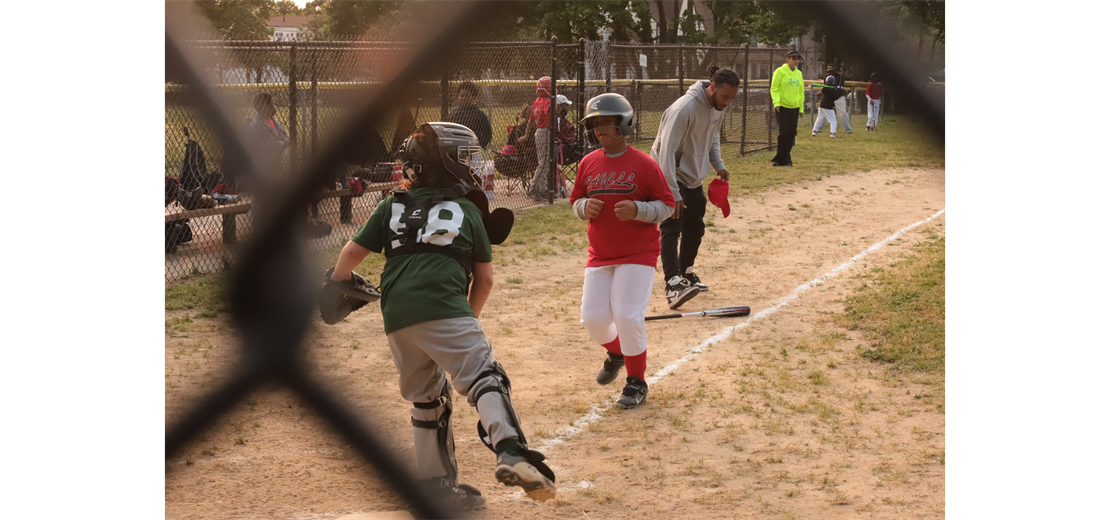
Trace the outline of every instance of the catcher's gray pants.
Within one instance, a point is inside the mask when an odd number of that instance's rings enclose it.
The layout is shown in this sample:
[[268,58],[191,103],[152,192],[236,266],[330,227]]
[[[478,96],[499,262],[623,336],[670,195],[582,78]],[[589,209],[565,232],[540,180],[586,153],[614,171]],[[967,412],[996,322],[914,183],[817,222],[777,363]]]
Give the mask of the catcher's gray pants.
[[[398,371],[400,392],[405,399],[415,403],[426,403],[439,398],[446,380],[445,373],[450,375],[451,384],[459,394],[466,395],[468,404],[476,406],[479,418],[495,446],[503,439],[518,438],[517,430],[500,392],[486,392],[477,403],[474,398],[482,388],[500,383],[495,377],[483,375],[494,369],[495,363],[491,347],[478,320],[470,316],[424,322],[394,331],[386,336]],[[421,479],[454,474],[454,468],[445,468],[436,430],[414,427],[413,432],[418,466],[415,478]],[[412,407],[412,417],[418,420],[438,420],[440,411]]]
[[528,195],[537,199],[543,198],[545,199],[549,190],[548,185],[548,181],[551,165],[551,150],[550,146],[551,130],[549,127],[541,127],[536,129],[535,134],[535,142],[538,164],[528,190]]

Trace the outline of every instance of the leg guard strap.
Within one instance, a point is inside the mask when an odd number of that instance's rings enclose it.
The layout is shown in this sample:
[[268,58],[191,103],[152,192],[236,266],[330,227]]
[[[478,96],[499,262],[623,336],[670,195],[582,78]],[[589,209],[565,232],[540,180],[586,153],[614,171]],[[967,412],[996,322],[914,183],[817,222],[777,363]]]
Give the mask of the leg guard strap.
[[442,476],[454,485],[457,478],[457,466],[452,428],[450,420],[453,408],[451,397],[451,387],[449,382],[445,382],[441,395],[432,401],[420,403],[414,402],[413,407],[422,410],[430,410],[436,417],[430,420],[411,418],[411,423],[414,428],[436,430],[435,442],[436,446],[429,446],[431,440],[421,434],[414,431],[414,437],[417,441],[416,446],[418,457],[437,452],[445,474]]

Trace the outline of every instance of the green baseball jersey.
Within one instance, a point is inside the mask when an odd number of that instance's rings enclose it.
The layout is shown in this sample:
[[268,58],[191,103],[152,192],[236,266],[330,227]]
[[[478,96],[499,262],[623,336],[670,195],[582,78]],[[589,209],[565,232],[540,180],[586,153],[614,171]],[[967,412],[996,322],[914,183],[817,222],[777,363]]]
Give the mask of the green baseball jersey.
[[804,114],[804,81],[800,69],[791,70],[789,64],[785,64],[774,71],[770,87],[773,105],[788,108],[799,108]]
[[[470,316],[475,317],[467,299],[469,281],[466,271],[459,261],[445,254],[422,252],[394,256],[387,259],[380,281],[382,315],[386,333],[427,321]],[[428,211],[427,221],[414,240],[419,244],[428,244],[452,249],[454,255],[469,259],[473,263],[486,263],[492,261],[492,250],[478,208],[463,196],[439,202]],[[388,252],[409,244],[404,234],[407,217],[411,211],[393,195],[382,201],[351,241],[374,252]],[[415,200],[429,200],[440,191],[435,189],[420,188],[409,191],[409,195]]]

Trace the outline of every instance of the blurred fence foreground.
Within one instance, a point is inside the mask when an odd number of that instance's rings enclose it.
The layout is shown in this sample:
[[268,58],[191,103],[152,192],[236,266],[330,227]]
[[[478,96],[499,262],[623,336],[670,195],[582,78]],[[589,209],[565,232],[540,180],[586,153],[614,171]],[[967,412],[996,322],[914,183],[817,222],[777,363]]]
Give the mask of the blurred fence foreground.
[[[341,245],[396,183],[396,146],[419,122],[466,117],[485,144],[483,174],[492,206],[517,208],[552,202],[573,184],[583,133],[576,125],[586,99],[603,92],[618,92],[628,97],[638,112],[633,144],[643,150],[653,141],[661,113],[712,65],[736,69],[743,85],[720,131],[725,153],[743,154],[771,147],[774,130],[767,82],[788,49],[744,47],[625,46],[601,42],[522,42],[466,43],[497,3],[461,0],[442,4],[434,17],[416,17],[424,42],[221,42],[193,40],[185,17],[166,16],[166,278],[233,268],[228,281],[230,312],[242,340],[242,358],[230,380],[216,385],[166,428],[166,459],[193,441],[259,385],[272,380],[290,388],[374,466],[418,518],[453,518],[461,516],[428,495],[377,437],[368,420],[357,415],[303,361],[302,345],[310,320],[316,276],[305,257],[302,236],[316,249]],[[928,94],[913,71],[899,65],[893,37],[869,24],[869,20],[841,2],[813,2],[813,9],[843,28],[850,46],[890,70],[896,92],[928,116],[936,136],[943,138],[943,97]],[[550,132],[548,169],[534,166],[536,143],[519,134],[530,104],[537,100],[537,79],[551,76],[558,88],[542,93],[555,106],[559,94],[567,97],[566,131]],[[259,132],[281,146],[262,146],[250,138]],[[812,51],[800,48],[808,63],[817,58]]]

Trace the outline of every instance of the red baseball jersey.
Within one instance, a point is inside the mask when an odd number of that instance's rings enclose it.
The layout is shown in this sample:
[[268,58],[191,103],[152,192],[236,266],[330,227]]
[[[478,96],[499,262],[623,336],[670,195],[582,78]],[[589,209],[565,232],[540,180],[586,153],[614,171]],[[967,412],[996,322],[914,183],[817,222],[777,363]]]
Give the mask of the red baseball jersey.
[[660,253],[660,232],[657,224],[633,219],[624,222],[617,218],[614,207],[618,201],[627,200],[644,202],[658,200],[674,208],[674,198],[658,165],[649,155],[631,146],[627,151],[617,158],[606,157],[602,148],[585,156],[579,164],[576,180],[570,201],[572,205],[579,199],[590,198],[599,199],[604,204],[599,215],[588,222],[589,256],[586,266],[591,267],[621,264],[637,264],[655,267]]
[[551,126],[550,115],[550,105],[551,101],[549,97],[537,97],[531,106],[530,119],[534,120],[537,128],[543,128]]

